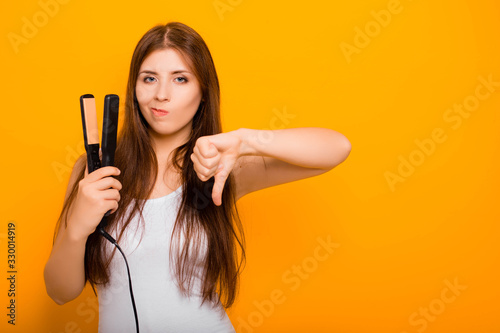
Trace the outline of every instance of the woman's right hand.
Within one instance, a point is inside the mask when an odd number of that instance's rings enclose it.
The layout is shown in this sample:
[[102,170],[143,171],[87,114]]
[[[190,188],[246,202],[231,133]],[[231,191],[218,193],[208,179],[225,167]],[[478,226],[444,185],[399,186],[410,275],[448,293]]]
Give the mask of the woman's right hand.
[[112,214],[117,210],[120,199],[119,191],[122,187],[121,183],[116,179],[110,176],[116,176],[120,174],[120,170],[118,168],[111,166],[102,167],[89,174],[86,162],[85,177],[79,181],[77,194],[68,215],[68,227],[74,236],[86,238],[93,233],[107,211],[111,210],[110,214]]

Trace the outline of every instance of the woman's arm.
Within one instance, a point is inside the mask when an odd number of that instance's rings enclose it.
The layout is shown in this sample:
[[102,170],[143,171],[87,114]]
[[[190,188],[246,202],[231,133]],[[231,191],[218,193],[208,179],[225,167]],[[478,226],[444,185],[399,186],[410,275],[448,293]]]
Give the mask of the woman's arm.
[[[81,237],[72,232],[72,230],[65,227],[65,222],[63,218],[61,221],[54,245],[44,270],[44,275],[47,293],[56,303],[61,305],[72,300],[80,295],[85,285],[84,257],[85,251],[86,237]],[[86,158],[80,158],[75,164],[68,185],[64,201],[66,202],[72,188],[77,180],[77,175],[85,168]]]
[[348,139],[340,133],[327,128],[313,127],[270,130],[260,130],[241,128],[230,133],[239,137],[241,141],[239,156],[234,167],[233,172],[236,182],[237,199],[249,193],[269,187],[319,175],[332,169],[344,161],[350,153],[351,145]]
[[69,209],[66,221],[63,216],[53,248],[45,267],[44,274],[47,292],[50,297],[58,304],[63,304],[79,296],[85,285],[85,249],[88,236],[93,233],[106,212],[110,210],[112,215],[117,209],[120,198],[119,190],[123,187],[120,182],[111,176],[116,176],[121,172],[118,168],[110,166],[103,167],[89,174],[85,154],[76,162],[71,175],[65,199],[67,201],[71,190],[74,186],[83,169],[85,177],[78,182],[76,195]]

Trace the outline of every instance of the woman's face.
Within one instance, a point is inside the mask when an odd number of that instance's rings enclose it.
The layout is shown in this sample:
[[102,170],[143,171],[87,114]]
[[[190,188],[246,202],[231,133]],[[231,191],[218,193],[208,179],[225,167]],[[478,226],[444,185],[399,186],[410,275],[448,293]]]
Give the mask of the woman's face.
[[194,74],[175,49],[164,49],[154,51],[146,57],[141,65],[136,83],[136,94],[141,113],[150,126],[150,133],[154,136],[160,137],[165,135],[178,134],[186,138],[190,135],[192,127],[192,120],[199,106],[202,96],[200,85]]

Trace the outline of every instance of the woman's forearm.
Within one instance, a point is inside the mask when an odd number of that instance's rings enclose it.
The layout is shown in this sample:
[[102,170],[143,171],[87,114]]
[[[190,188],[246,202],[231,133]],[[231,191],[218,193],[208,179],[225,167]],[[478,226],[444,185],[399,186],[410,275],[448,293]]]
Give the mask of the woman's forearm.
[[44,275],[47,292],[50,297],[58,304],[63,304],[74,299],[80,295],[85,285],[85,279],[84,262],[86,238],[78,237],[72,235],[71,230],[65,229],[59,241],[55,246],[45,266]]
[[315,127],[304,127],[300,128],[269,130],[261,130],[242,128],[235,131],[242,140],[240,155],[256,155],[273,157],[300,166],[312,168],[331,169],[345,160],[348,156],[351,150],[351,145],[348,139],[340,133],[327,128]]

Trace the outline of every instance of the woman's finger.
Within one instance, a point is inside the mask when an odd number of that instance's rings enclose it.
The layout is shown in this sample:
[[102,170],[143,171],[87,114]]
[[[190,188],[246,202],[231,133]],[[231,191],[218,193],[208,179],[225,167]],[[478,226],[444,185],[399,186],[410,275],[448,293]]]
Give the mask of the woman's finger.
[[121,197],[120,192],[114,189],[110,189],[102,191],[102,199],[111,200],[115,200],[118,202],[120,201]]
[[217,170],[218,166],[218,160],[220,160],[220,156],[215,158],[217,159],[214,161],[214,165],[210,168],[207,167],[201,164],[199,159],[197,155],[192,153],[191,158],[192,162],[193,161],[194,168],[198,175],[203,177],[205,179],[201,179],[204,181],[210,178],[214,175]]
[[120,174],[120,170],[117,168],[113,166],[105,166],[107,167],[102,167],[94,171],[88,175],[88,181],[90,182],[94,182],[99,180],[102,178],[109,176],[116,176]]
[[218,152],[218,150],[216,146],[208,140],[209,139],[205,137],[201,137],[197,139],[196,143],[195,148],[198,147],[199,152],[202,156],[204,158],[210,158],[215,156]]
[[217,164],[219,159],[218,154],[219,156],[218,150],[213,157],[208,157],[200,152],[199,148],[195,146],[193,150],[193,155],[194,153],[197,158],[199,163],[203,166],[208,169],[213,169],[216,165]]
[[212,198],[215,205],[220,206],[222,203],[222,194],[224,187],[224,185],[235,163],[235,162],[228,159],[224,160],[226,161],[220,163],[215,175],[215,179],[213,188],[212,193]]
[[96,182],[96,189],[99,190],[105,190],[111,188],[113,188],[117,190],[121,190],[122,188],[122,186],[120,182],[116,179],[112,177],[106,177]]

